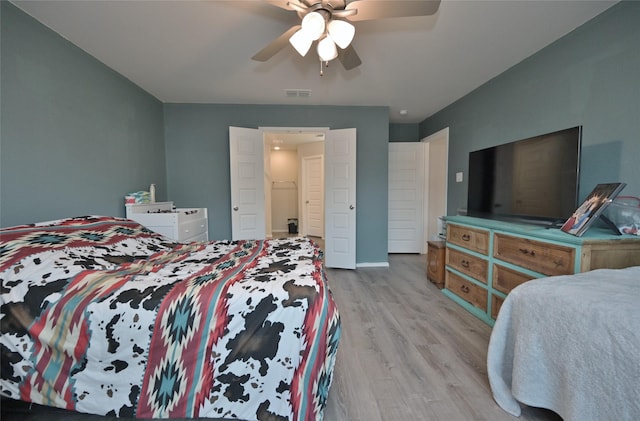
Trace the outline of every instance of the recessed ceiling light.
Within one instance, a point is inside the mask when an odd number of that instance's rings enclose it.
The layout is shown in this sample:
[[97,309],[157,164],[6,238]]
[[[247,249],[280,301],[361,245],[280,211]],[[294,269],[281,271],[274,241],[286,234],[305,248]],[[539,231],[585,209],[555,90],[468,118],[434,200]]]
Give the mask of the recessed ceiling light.
[[408,114],[408,110],[404,109],[401,109],[399,112],[400,115],[403,116],[407,116]]

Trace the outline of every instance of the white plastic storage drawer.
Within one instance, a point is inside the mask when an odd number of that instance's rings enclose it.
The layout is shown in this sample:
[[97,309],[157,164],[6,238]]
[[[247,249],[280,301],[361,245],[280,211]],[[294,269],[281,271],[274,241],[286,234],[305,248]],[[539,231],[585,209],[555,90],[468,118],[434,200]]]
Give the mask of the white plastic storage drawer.
[[127,217],[138,222],[153,231],[177,241],[185,242],[198,241],[208,241],[208,217],[206,208],[184,208],[172,209],[172,202],[164,202],[159,204],[139,205],[127,206]]

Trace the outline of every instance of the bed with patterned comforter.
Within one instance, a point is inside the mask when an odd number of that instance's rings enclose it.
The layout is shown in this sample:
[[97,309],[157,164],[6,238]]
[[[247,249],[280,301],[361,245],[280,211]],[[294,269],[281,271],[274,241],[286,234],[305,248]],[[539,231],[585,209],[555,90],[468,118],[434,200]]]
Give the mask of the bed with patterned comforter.
[[340,319],[323,271],[321,250],[306,238],[252,241],[222,241],[180,244],[152,232],[130,219],[103,217],[79,217],[0,230],[1,377],[0,394],[5,397],[87,413],[140,418],[223,418],[253,420],[321,420],[326,403],[340,334]]

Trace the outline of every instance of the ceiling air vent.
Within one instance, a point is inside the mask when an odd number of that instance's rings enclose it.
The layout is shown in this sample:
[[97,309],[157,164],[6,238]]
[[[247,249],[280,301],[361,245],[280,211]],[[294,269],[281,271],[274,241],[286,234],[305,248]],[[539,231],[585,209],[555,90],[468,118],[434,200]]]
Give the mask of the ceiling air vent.
[[285,89],[285,93],[286,97],[293,97],[306,98],[310,97],[311,93],[311,90],[305,89]]

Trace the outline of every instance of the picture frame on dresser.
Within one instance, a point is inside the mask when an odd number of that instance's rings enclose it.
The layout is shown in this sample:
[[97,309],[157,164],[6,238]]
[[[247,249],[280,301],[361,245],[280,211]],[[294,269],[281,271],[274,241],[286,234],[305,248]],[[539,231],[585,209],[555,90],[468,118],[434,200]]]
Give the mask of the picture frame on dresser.
[[[577,236],[582,236],[593,224],[601,216],[610,228],[612,223],[608,223],[606,218],[602,213],[605,209],[626,185],[626,183],[619,182],[612,183],[598,184],[591,192],[579,207],[575,211],[569,219],[562,225],[561,230],[570,234]],[[619,230],[613,224],[614,233],[620,234]]]

